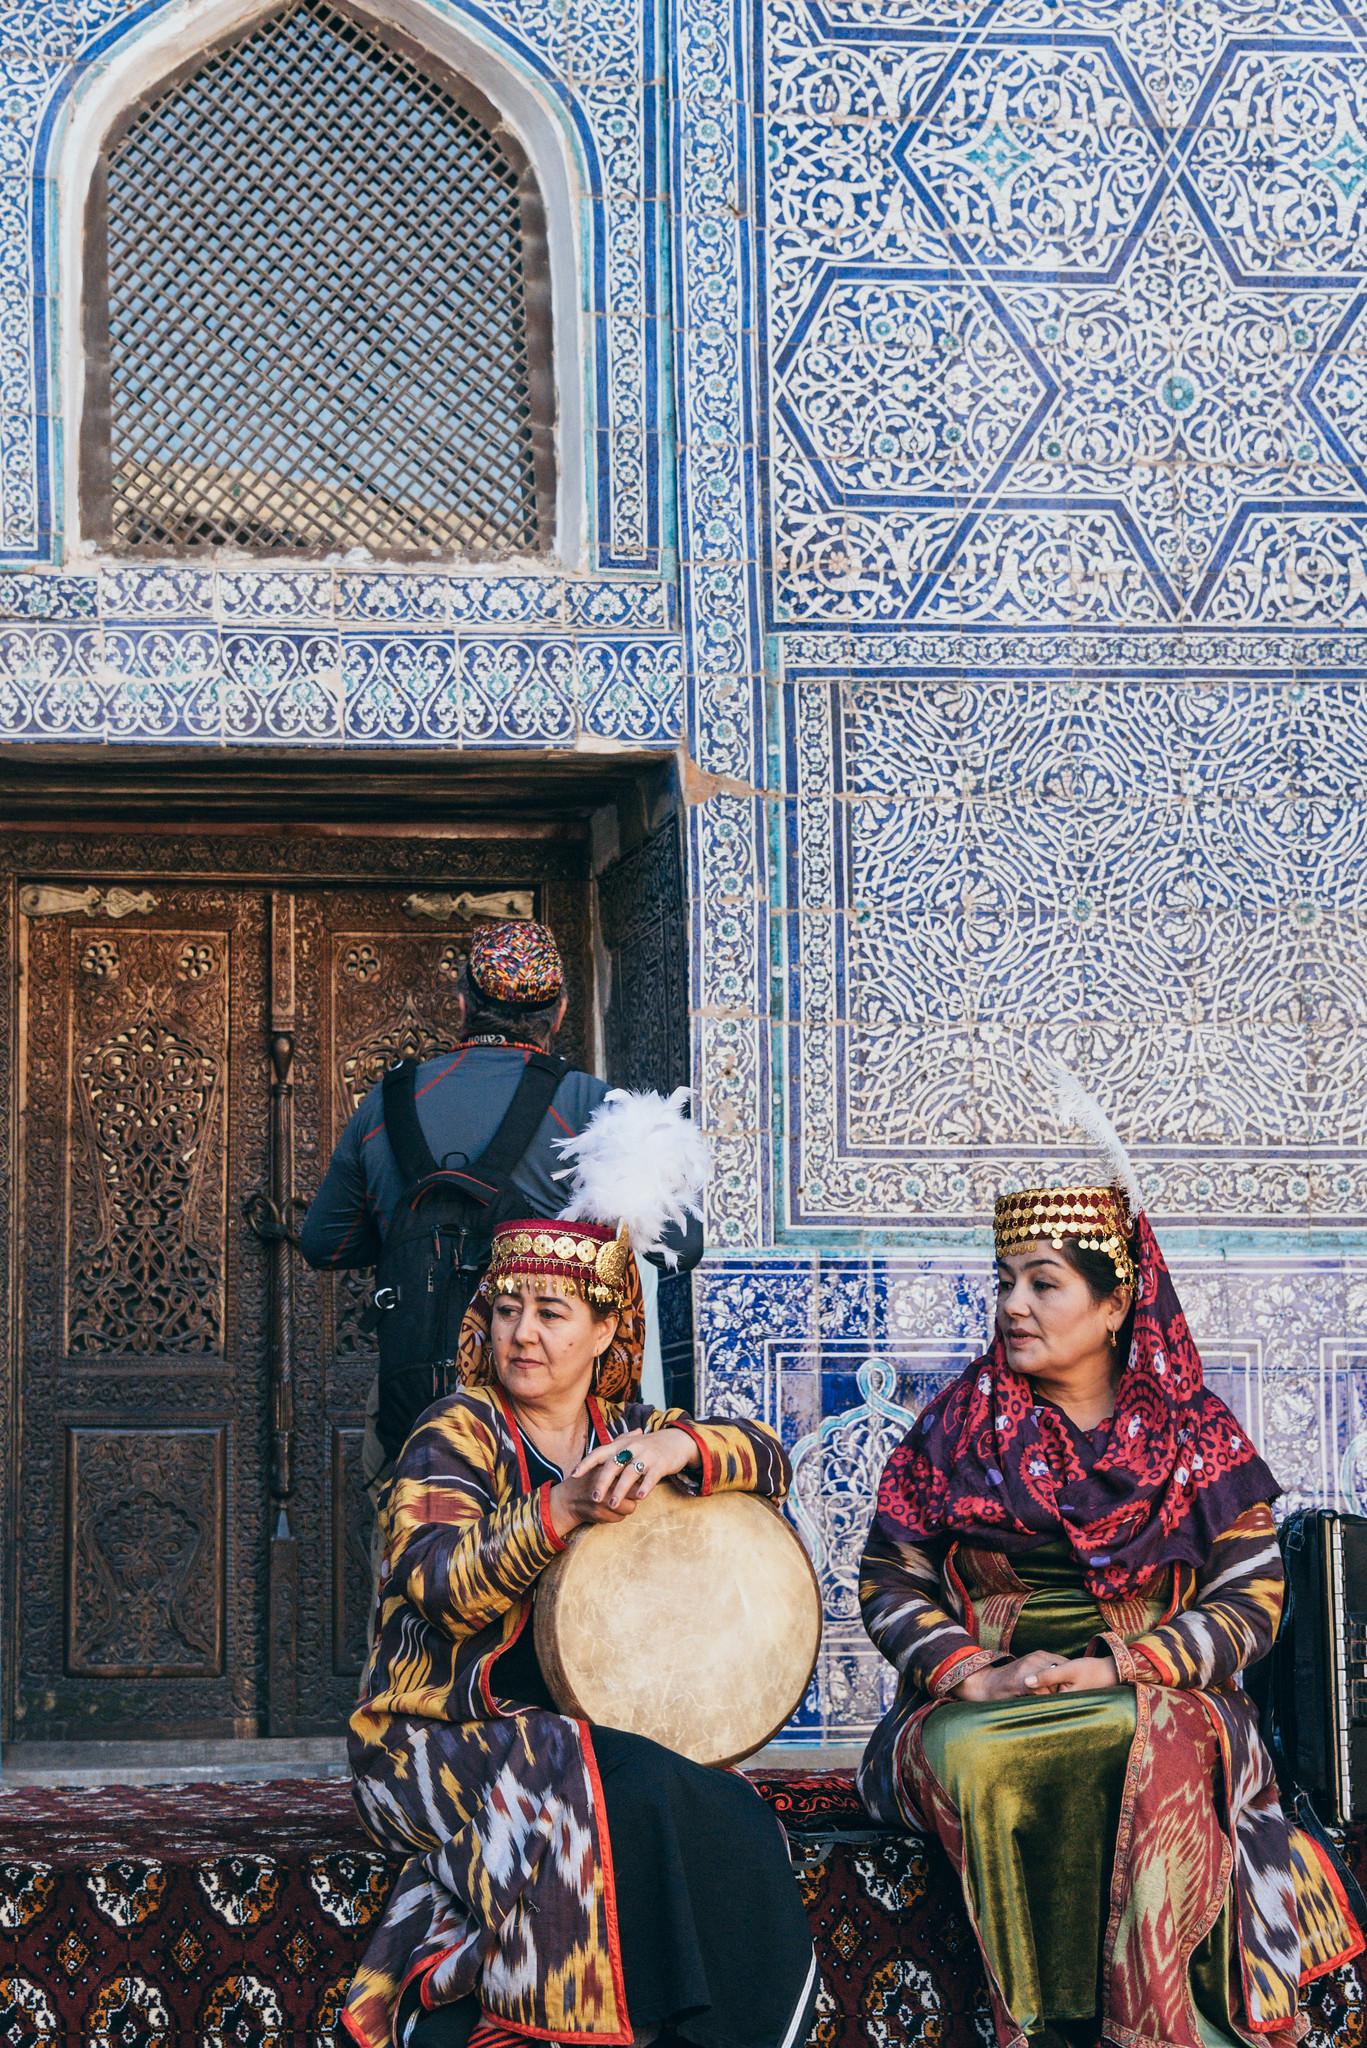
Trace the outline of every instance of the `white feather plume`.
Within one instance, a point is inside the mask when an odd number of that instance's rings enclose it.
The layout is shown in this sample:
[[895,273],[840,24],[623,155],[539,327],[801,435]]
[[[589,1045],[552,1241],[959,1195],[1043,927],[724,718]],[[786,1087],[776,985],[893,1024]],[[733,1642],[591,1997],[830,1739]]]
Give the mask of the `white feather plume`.
[[1098,1102],[1082,1085],[1078,1078],[1060,1061],[1047,1057],[1041,1063],[1045,1075],[1055,1089],[1055,1110],[1061,1123],[1076,1130],[1090,1140],[1101,1156],[1107,1181],[1122,1190],[1126,1198],[1132,1219],[1144,1207],[1142,1191],[1135,1167],[1122,1140]]
[[558,1142],[557,1151],[574,1164],[562,1171],[573,1176],[563,1220],[626,1224],[636,1255],[657,1254],[671,1267],[677,1265],[677,1254],[666,1247],[661,1238],[668,1223],[683,1228],[689,1215],[701,1216],[703,1191],[711,1172],[710,1150],[704,1137],[684,1113],[690,1091],[680,1086],[667,1098],[653,1091],[610,1090],[581,1133]]

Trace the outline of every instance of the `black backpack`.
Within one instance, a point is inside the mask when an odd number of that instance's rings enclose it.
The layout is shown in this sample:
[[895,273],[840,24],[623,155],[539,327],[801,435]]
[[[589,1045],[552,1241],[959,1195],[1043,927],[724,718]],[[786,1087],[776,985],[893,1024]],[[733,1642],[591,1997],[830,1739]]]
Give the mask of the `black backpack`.
[[548,1110],[569,1063],[549,1053],[532,1053],[499,1128],[479,1158],[462,1168],[443,1168],[430,1151],[418,1120],[415,1097],[416,1061],[395,1061],[383,1078],[383,1113],[386,1132],[406,1188],[394,1211],[375,1270],[372,1314],[366,1319],[377,1337],[380,1357],[377,1432],[389,1458],[396,1457],[419,1414],[452,1388],[459,1327],[488,1261],[493,1233],[499,1224],[525,1213],[528,1197],[511,1179]]

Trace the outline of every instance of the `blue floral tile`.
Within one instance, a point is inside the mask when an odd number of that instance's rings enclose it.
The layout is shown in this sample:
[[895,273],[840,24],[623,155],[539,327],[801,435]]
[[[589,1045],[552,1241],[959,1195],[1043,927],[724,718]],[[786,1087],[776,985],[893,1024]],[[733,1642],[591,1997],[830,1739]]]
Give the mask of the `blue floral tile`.
[[342,640],[342,672],[345,695],[345,727],[347,739],[372,745],[425,740],[450,740],[456,736],[456,724],[445,727],[446,707],[451,707],[455,676],[455,643],[448,634],[409,633],[391,636],[355,635]]
[[471,576],[451,578],[448,587],[449,616],[455,625],[500,628],[548,626],[563,623],[567,613],[566,585],[559,577]]
[[684,680],[679,648],[675,642],[659,641],[625,646],[580,642],[576,652],[575,694],[581,727],[585,732],[644,744],[677,744],[685,725]]
[[567,744],[575,732],[575,644],[566,640],[531,642],[489,638],[461,638],[458,654],[462,736],[466,744]]
[[187,618],[212,617],[215,600],[215,580],[212,571],[176,568],[166,565],[105,570],[99,580],[100,613],[108,619],[184,622]]
[[108,734],[111,740],[218,740],[222,731],[220,651],[216,632],[211,628],[128,626],[110,623],[105,628],[101,668],[106,688]]
[[95,620],[99,611],[99,585],[93,576],[66,576],[48,573],[32,572],[23,574],[0,574],[0,620],[24,620],[43,621],[53,624],[72,624]]
[[331,571],[225,570],[218,572],[218,600],[223,621],[230,623],[285,624],[331,620],[333,613],[333,579]]
[[343,738],[341,652],[339,641],[330,634],[228,631],[223,636],[222,702],[224,739],[230,742],[298,742],[306,744],[337,741]]
[[416,624],[427,626],[445,623],[449,607],[450,580],[436,574],[339,572],[334,582],[338,619],[382,625]]

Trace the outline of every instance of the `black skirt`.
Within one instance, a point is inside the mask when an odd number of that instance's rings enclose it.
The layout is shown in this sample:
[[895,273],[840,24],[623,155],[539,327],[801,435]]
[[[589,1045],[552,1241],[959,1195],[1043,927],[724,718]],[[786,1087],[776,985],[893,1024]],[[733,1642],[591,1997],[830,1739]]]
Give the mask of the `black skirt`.
[[779,1823],[747,1781],[738,1774],[693,1763],[643,1737],[609,1729],[593,1730],[612,1847],[628,2012],[637,2034],[657,2028],[699,2048],[802,2048],[818,1989],[811,1934]]

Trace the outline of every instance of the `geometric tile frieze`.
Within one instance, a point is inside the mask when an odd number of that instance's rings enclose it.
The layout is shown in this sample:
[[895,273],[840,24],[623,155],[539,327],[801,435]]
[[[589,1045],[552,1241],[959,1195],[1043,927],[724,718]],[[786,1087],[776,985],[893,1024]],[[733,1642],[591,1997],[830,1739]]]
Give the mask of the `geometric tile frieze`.
[[[767,427],[775,512],[769,612],[776,626],[1007,625],[1027,627],[1214,621],[1364,624],[1360,517],[1367,512],[1367,455],[1357,383],[1367,344],[1367,48],[1350,40],[1347,12],[1327,5],[1235,7],[1175,18],[1153,0],[1123,11],[1072,0],[1055,5],[903,11],[844,6],[765,9],[765,93],[784,107],[784,142],[764,163],[763,212],[776,225],[766,337],[774,372]],[[929,519],[909,484],[933,474],[958,500],[955,521]],[[876,279],[893,323],[885,340],[869,331],[877,311],[851,296],[852,278]],[[1026,426],[1016,390],[1026,362],[1038,400]],[[811,170],[823,135],[836,144],[824,183]],[[905,390],[920,441],[913,462],[898,392]],[[983,342],[987,333],[1012,337],[1013,361]],[[1252,20],[1275,26],[1278,40],[1250,41]],[[916,293],[935,302],[933,346]]]

